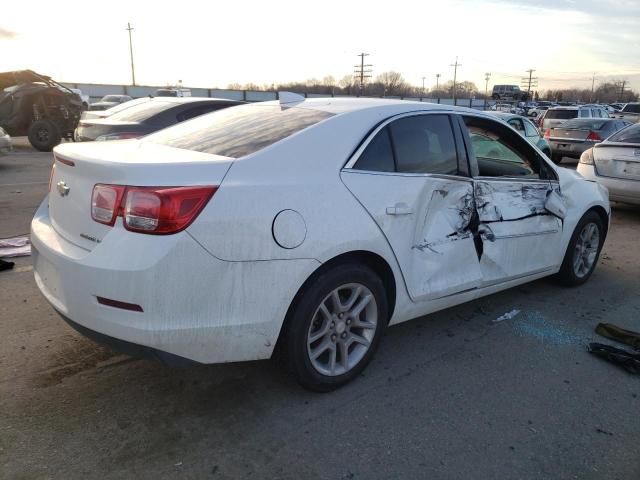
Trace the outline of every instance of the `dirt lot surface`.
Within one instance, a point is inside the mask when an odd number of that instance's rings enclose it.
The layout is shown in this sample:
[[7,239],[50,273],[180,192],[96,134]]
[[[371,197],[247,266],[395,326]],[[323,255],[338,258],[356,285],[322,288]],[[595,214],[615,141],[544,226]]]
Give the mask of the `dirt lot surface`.
[[[614,208],[611,230],[596,272],[586,286],[570,289],[542,280],[391,328],[374,360],[359,380],[331,394],[307,393],[283,375],[272,362],[170,368],[149,361],[135,360],[109,351],[80,336],[59,319],[35,286],[29,257],[17,259],[16,269],[0,273],[0,479],[235,479],[244,478],[267,479],[640,479],[640,379],[585,352],[588,341],[610,343],[594,334],[596,323],[604,321],[640,331],[640,209],[621,206]],[[0,238],[28,232],[31,216],[46,193],[52,155],[33,152],[20,142],[16,153],[0,157]],[[514,318],[495,323],[496,318],[514,309],[521,310]]]

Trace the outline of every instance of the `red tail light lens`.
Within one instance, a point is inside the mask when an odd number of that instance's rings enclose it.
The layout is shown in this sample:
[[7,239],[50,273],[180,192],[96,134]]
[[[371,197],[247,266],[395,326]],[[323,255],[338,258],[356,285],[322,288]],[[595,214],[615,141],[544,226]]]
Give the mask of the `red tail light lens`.
[[92,203],[92,216],[95,221],[113,226],[116,216],[122,216],[124,227],[128,230],[141,233],[156,234],[169,234],[176,233],[188,227],[202,210],[219,187],[216,186],[176,187],[136,187],[98,184],[94,188]]
[[602,140],[600,136],[595,132],[594,131],[590,131],[590,132],[586,138],[586,140],[591,141],[600,141]]
[[547,129],[544,133],[544,138],[546,139],[550,138],[551,133],[551,129]]
[[125,190],[125,186],[96,184],[92,192],[91,209],[92,219],[97,222],[112,226],[115,222],[120,204]]

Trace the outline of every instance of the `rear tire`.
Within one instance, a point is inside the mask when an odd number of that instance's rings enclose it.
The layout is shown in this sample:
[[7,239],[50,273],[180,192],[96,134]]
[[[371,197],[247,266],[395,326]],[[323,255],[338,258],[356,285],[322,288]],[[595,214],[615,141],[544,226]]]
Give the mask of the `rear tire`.
[[359,375],[369,362],[377,348],[388,321],[388,302],[383,282],[375,272],[366,266],[352,263],[338,266],[320,274],[308,284],[294,302],[284,325],[279,354],[288,370],[303,387],[318,392],[327,392],[341,387]]
[[61,133],[57,126],[49,120],[37,120],[31,124],[28,130],[28,138],[32,146],[38,150],[44,152],[49,152],[57,145],[61,142]]
[[605,238],[605,234],[603,222],[600,216],[595,211],[591,210],[584,214],[578,223],[573,233],[567,248],[560,271],[556,276],[561,283],[567,286],[576,286],[581,285],[589,279],[593,272],[597,264],[600,252]]
[[551,159],[556,165],[561,163],[563,156],[558,154],[553,154],[552,152],[551,157]]

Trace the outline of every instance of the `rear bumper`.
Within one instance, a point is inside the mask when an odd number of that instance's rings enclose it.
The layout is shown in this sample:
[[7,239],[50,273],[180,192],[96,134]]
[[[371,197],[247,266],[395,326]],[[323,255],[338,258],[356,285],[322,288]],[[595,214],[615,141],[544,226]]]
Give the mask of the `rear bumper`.
[[[31,225],[35,281],[44,296],[60,314],[89,331],[126,342],[202,363],[213,363],[263,359],[271,356],[290,302],[301,285],[319,264],[316,260],[283,260],[252,262],[229,262],[220,260],[210,254],[185,231],[174,235],[160,236],[143,235],[128,232],[119,223],[90,251],[69,242],[51,226],[46,198],[36,213]],[[134,311],[98,303],[97,297],[138,305],[143,311]]]
[[557,140],[549,139],[548,141],[550,145],[553,154],[561,154],[561,155],[573,158],[579,158],[583,152],[594,146],[595,142],[562,142],[561,140]]
[[593,165],[578,163],[577,170],[585,179],[595,181],[607,188],[609,192],[609,200],[614,201],[638,205],[640,205],[640,181],[619,179],[608,177],[598,175],[596,170]]

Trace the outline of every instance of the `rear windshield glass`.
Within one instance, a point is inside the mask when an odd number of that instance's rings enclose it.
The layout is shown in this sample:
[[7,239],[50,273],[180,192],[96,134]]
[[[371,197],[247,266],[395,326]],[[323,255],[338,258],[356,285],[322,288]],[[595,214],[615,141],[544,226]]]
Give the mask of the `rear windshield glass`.
[[561,125],[561,128],[572,129],[598,130],[602,129],[606,123],[600,120],[586,119],[574,119],[566,122]]
[[175,103],[163,101],[150,101],[148,102],[139,104],[115,113],[107,118],[111,120],[138,122],[144,121],[157,114],[175,106]]
[[578,117],[578,110],[547,110],[546,114],[545,119],[570,119]]
[[294,107],[284,108],[277,106],[242,105],[221,110],[172,127],[146,137],[148,141],[173,147],[229,157],[236,158],[251,154],[333,115],[327,112]]
[[633,124],[633,125],[620,131],[613,135],[607,140],[615,142],[632,143],[640,143],[640,124]]
[[640,104],[627,104],[622,110],[622,112],[639,113],[640,113]]

